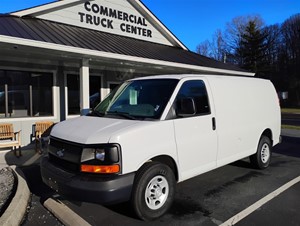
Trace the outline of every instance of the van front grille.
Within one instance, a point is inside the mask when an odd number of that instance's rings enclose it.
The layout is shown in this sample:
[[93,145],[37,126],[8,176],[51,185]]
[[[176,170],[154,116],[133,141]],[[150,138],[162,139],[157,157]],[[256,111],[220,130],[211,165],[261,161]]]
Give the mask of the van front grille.
[[49,154],[49,162],[58,167],[66,171],[73,173],[78,173],[80,170],[80,165],[78,164],[73,163],[59,158],[51,154]]
[[83,146],[83,145],[66,141],[51,137],[48,151],[49,157],[49,161],[53,164],[64,170],[76,173],[79,172],[80,168],[80,163]]

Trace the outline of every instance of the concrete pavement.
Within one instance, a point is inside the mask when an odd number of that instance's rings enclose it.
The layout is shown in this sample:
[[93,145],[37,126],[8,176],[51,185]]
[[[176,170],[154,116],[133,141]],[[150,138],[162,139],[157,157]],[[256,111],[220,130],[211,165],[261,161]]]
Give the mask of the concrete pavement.
[[[18,167],[23,166],[30,165],[38,162],[41,156],[35,152],[33,147],[30,146],[22,149],[22,157],[17,158],[12,151],[8,150],[0,150],[0,174],[1,191],[5,192],[6,195],[0,196],[2,205],[0,207],[0,213],[2,214],[0,217],[0,225],[7,226],[16,226],[21,224],[27,209],[28,204],[30,197],[30,192],[28,187],[24,176],[22,172]],[[12,186],[11,181],[13,184]]]

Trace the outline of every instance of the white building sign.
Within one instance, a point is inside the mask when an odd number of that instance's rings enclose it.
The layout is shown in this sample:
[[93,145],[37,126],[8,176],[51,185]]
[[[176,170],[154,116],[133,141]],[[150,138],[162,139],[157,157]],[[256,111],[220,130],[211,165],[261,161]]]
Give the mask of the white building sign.
[[95,0],[93,1],[85,1],[77,5],[45,13],[36,16],[39,18],[62,23],[86,28],[115,34],[134,38],[157,43],[169,45],[173,45],[142,15],[126,0],[112,0],[108,1],[102,0]]
[[113,29],[115,28],[114,21],[119,19],[119,27],[118,29],[124,32],[147,37],[152,39],[152,30],[147,29],[147,23],[145,17],[137,16],[133,14],[129,14],[126,12],[110,8],[87,1],[84,5],[85,12],[78,12],[80,18],[80,22],[97,26],[100,26],[104,28]]

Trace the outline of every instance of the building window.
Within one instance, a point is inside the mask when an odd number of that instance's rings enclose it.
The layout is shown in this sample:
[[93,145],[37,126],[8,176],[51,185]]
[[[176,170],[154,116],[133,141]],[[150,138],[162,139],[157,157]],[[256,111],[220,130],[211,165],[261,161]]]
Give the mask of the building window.
[[53,100],[52,96],[53,77],[52,73],[30,72],[22,71],[4,70],[0,70],[0,117],[3,118],[12,117],[10,118],[25,117],[52,116],[53,114]]

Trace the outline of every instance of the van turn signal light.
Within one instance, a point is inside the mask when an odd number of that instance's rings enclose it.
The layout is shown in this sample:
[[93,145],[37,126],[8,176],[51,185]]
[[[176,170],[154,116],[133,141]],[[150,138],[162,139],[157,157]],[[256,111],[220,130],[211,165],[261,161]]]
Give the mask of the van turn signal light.
[[117,173],[120,171],[120,166],[118,165],[111,165],[107,166],[103,165],[81,165],[81,172],[92,173],[106,174]]

